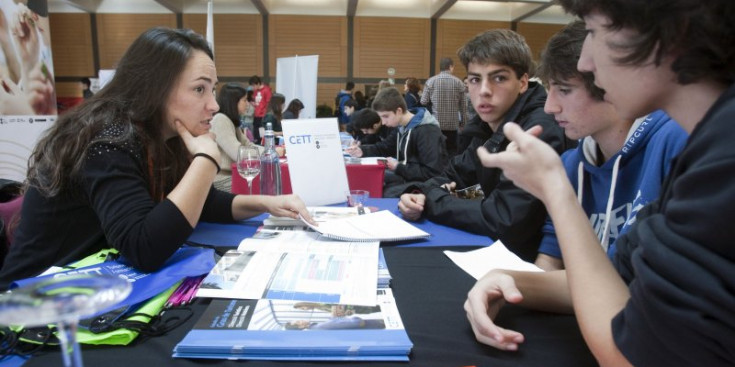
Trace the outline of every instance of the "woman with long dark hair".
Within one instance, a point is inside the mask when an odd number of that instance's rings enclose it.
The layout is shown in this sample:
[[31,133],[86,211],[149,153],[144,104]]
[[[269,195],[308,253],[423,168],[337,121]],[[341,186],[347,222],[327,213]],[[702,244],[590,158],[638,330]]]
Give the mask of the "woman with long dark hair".
[[297,212],[308,217],[308,212],[300,198],[293,196],[237,196],[215,190],[211,185],[219,168],[219,150],[210,129],[210,121],[219,108],[214,96],[217,75],[212,53],[203,37],[189,30],[154,28],[145,32],[134,41],[119,62],[114,78],[99,92],[76,109],[66,113],[42,136],[30,157],[26,192],[20,222],[13,245],[0,272],[0,288],[6,288],[11,281],[37,275],[52,265],[62,266],[105,248],[114,247],[134,266],[144,271],[155,271],[188,238],[199,221],[229,222],[254,216],[266,211],[279,216],[297,217]]
[[419,80],[413,77],[410,77],[406,79],[404,86],[404,91],[405,93],[404,98],[406,102],[407,107],[409,111],[422,106],[420,102],[421,98],[420,92],[421,86]]
[[299,99],[295,98],[290,101],[286,109],[283,113],[283,119],[298,119],[301,111],[304,109],[304,105]]
[[266,128],[267,123],[271,123],[275,135],[282,135],[282,129],[281,125],[283,109],[285,102],[285,95],[278,93],[274,93],[271,98],[269,102],[268,107],[266,114],[263,118],[262,123],[262,128]]
[[225,84],[220,90],[217,99],[220,109],[211,122],[211,131],[215,136],[215,140],[219,148],[221,172],[218,173],[214,181],[215,188],[227,192],[231,192],[231,164],[237,160],[238,149],[242,145],[248,146],[254,145],[242,131],[238,128],[240,124],[239,117],[247,110],[249,103],[247,99],[247,91],[243,86],[238,83],[231,82]]

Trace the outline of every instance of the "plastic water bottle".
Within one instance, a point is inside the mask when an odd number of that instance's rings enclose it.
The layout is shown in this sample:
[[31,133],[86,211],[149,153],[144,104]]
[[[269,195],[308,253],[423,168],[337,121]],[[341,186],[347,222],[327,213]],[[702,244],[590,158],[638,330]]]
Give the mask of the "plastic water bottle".
[[267,123],[265,133],[265,152],[261,155],[260,188],[260,195],[281,195],[282,191],[280,162],[278,154],[275,149],[274,133],[271,123]]
[[239,125],[240,129],[244,130],[247,126],[246,125],[246,119],[244,114],[240,114],[239,117]]

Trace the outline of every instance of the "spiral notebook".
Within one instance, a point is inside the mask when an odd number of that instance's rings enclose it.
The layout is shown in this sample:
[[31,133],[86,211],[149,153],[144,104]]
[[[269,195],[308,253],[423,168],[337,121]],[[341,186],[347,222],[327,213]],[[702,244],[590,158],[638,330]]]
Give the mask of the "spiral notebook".
[[414,226],[400,218],[388,210],[384,210],[376,212],[361,215],[319,222],[318,225],[313,225],[304,221],[310,228],[328,238],[345,241],[401,241],[426,238],[430,236],[430,234]]

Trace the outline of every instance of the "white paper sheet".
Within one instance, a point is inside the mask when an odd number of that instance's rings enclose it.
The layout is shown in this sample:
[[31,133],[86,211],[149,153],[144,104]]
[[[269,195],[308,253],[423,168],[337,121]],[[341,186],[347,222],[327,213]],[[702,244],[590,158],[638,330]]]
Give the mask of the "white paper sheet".
[[377,165],[381,162],[385,162],[387,159],[383,157],[361,157],[363,158],[358,158],[360,164],[365,165]]
[[466,252],[448,251],[444,251],[445,255],[461,268],[476,279],[479,279],[491,270],[498,269],[525,271],[533,271],[538,272],[543,270],[539,268],[534,264],[524,261],[507,249],[503,243],[499,240],[487,247],[476,250]]

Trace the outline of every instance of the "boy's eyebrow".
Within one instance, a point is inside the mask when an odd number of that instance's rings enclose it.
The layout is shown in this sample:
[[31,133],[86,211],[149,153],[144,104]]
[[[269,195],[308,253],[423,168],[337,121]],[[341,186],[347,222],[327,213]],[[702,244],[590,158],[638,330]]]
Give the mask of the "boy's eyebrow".
[[511,71],[507,69],[498,69],[493,71],[492,71],[486,74],[489,76],[491,76],[503,73],[508,73]]
[[[487,73],[488,76],[491,76],[496,75],[502,73],[510,73],[510,70],[504,68],[500,68],[500,69],[493,70]],[[481,76],[482,74],[483,73],[476,72],[472,72],[468,71],[468,76]]]
[[564,81],[550,80],[549,85],[553,85],[558,86],[567,87],[571,86],[571,83]]

